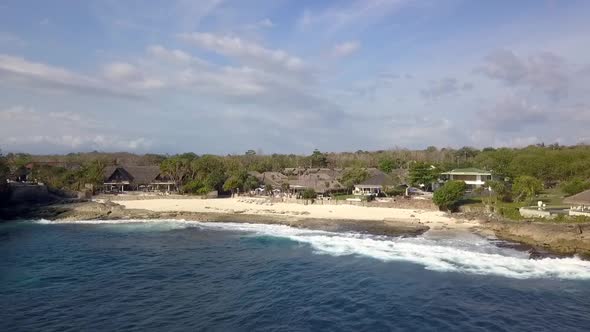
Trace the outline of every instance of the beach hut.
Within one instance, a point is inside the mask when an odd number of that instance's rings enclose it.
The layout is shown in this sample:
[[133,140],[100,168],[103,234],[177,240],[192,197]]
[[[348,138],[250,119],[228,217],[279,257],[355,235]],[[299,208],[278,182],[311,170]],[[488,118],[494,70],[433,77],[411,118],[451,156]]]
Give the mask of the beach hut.
[[177,190],[177,184],[161,174],[159,166],[110,166],[105,167],[104,174],[105,178],[103,188],[106,191],[116,191],[120,192],[131,191],[166,191],[168,192]]

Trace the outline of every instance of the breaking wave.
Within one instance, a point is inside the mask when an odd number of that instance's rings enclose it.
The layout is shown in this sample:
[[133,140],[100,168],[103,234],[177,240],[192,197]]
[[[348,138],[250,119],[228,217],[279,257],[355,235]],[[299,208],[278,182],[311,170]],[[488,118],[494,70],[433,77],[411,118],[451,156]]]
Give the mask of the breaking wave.
[[[427,234],[413,238],[399,238],[353,233],[343,233],[300,229],[282,225],[197,222],[177,220],[162,221],[129,220],[109,221],[98,220],[94,221],[75,221],[66,223],[93,224],[102,224],[143,228],[149,230],[168,230],[195,227],[206,230],[214,230],[240,232],[253,236],[267,236],[287,239],[311,246],[315,253],[337,256],[356,255],[369,257],[383,261],[401,261],[419,264],[430,270],[444,272],[454,272],[484,275],[493,275],[520,279],[535,278],[590,279],[590,261],[585,261],[576,257],[568,258],[546,258],[535,260],[529,259],[527,253],[508,248],[500,248],[484,238],[471,234],[466,234],[449,237],[438,237]],[[41,220],[36,223],[51,224],[56,222]]]

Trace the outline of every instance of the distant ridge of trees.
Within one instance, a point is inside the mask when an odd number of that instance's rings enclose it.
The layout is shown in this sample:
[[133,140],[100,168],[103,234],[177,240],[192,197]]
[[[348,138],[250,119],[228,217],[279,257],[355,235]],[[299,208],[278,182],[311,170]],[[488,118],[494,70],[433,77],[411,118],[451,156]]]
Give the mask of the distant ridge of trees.
[[[249,149],[245,154],[219,156],[207,155],[199,156],[193,153],[173,155],[146,154],[142,155],[123,152],[115,153],[92,152],[88,153],[72,153],[65,155],[35,155],[10,153],[5,155],[4,162],[11,172],[31,162],[53,162],[76,163],[83,166],[76,176],[96,182],[100,167],[115,165],[136,165],[140,166],[157,165],[171,177],[185,185],[192,181],[191,190],[202,190],[215,188],[235,190],[248,181],[248,188],[254,185],[253,180],[247,176],[247,172],[281,171],[286,168],[352,168],[356,169],[374,167],[388,173],[400,169],[410,170],[418,164],[424,170],[433,165],[438,173],[457,168],[475,167],[492,171],[499,177],[513,180],[521,176],[529,176],[541,181],[545,187],[568,184],[568,193],[589,187],[590,171],[590,145],[561,146],[557,144],[547,145],[541,144],[520,148],[483,148],[463,147],[459,149],[429,147],[423,150],[412,150],[398,148],[389,150],[328,153],[315,150],[309,155],[279,154],[264,155]],[[76,182],[68,185],[79,186],[81,179],[72,179]],[[62,176],[72,182],[71,173]],[[362,177],[363,173],[357,172],[354,177]],[[93,174],[79,174],[87,171]]]

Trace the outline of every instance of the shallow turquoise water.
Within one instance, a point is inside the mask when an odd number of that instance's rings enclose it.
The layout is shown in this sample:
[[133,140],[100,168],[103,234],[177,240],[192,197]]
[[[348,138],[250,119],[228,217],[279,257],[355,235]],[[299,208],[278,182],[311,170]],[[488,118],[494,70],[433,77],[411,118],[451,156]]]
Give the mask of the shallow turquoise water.
[[0,224],[0,297],[3,309],[0,314],[0,331],[102,331],[125,330],[135,331],[256,330],[326,331],[363,330],[370,331],[393,330],[428,331],[436,330],[551,331],[588,331],[590,326],[590,263],[575,259],[528,260],[525,253],[494,246],[484,239],[468,235],[450,238],[425,237],[406,239],[300,230],[282,226],[164,222],[140,223],[99,223],[59,224],[32,222]]

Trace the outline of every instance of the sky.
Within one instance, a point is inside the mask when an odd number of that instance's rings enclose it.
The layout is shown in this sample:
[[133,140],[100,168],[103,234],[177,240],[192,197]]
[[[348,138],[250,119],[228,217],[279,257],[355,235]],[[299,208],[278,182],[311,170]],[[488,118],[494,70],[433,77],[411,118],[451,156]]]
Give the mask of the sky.
[[309,153],[315,149],[333,152],[398,148],[522,146],[544,142],[569,145],[590,142],[590,1],[562,0],[496,0],[482,1],[460,0],[128,0],[47,1],[5,0],[0,2],[0,149],[4,152],[22,152],[43,154],[92,151],[150,153],[241,154],[250,149],[270,153]]

